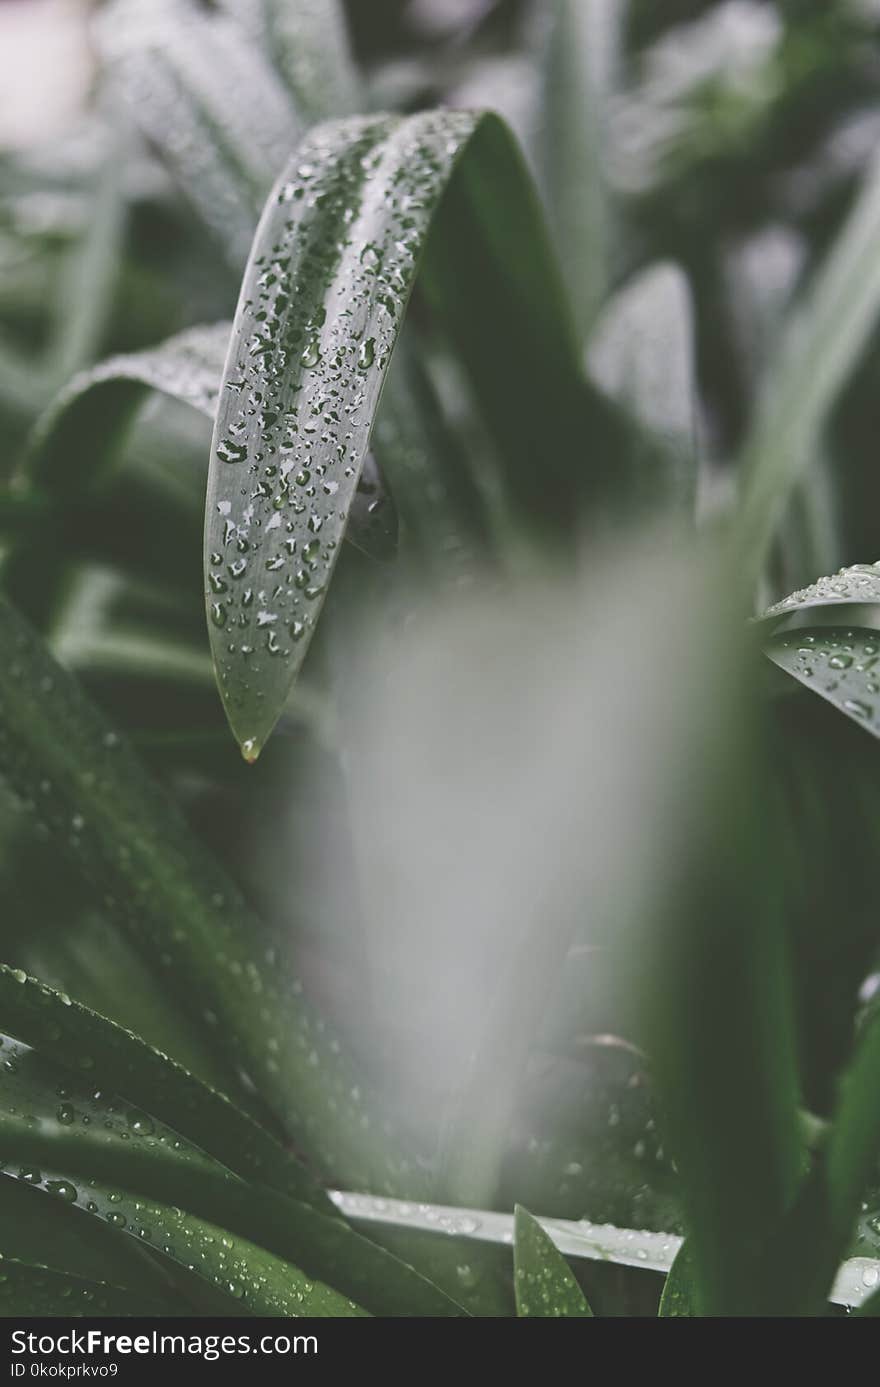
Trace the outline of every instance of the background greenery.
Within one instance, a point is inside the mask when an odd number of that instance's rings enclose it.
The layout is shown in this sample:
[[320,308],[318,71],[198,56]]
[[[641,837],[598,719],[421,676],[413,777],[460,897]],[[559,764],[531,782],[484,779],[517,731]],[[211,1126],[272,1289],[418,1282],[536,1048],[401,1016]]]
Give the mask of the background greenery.
[[[112,0],[93,9],[93,91],[79,121],[49,142],[0,155],[0,536],[4,598],[0,613],[0,1117],[2,1313],[540,1315],[730,1314],[826,1314],[838,1263],[855,1257],[843,1302],[872,1314],[880,1270],[876,866],[880,815],[876,419],[880,285],[880,9],[869,0],[649,4],[647,0],[349,0]],[[567,1266],[527,1209],[544,1218],[583,1221],[584,1255]],[[479,1238],[516,1205],[515,1249]],[[665,1288],[659,1264],[687,1237]],[[337,1206],[334,1188],[372,1197]]]

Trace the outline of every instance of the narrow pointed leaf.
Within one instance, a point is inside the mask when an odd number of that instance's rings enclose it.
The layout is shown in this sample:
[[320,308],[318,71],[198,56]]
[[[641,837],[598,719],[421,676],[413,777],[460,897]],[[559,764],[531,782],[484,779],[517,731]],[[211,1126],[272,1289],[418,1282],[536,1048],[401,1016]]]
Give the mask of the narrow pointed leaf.
[[576,322],[585,339],[606,290],[609,276],[610,196],[605,162],[607,143],[605,117],[616,76],[624,9],[621,0],[553,0],[541,89],[542,126],[540,147],[550,221],[564,270],[572,289]]
[[658,1312],[660,1317],[692,1317],[695,1313],[695,1301],[693,1281],[694,1272],[688,1247],[683,1243],[666,1278]]
[[515,1210],[514,1231],[514,1279],[518,1317],[592,1317],[592,1312],[576,1280],[564,1259],[540,1224],[519,1205]]
[[[274,726],[312,636],[345,529],[393,348],[420,263],[434,307],[459,347],[504,451],[514,504],[528,514],[531,534],[572,523],[578,494],[597,486],[604,453],[595,430],[594,400],[583,380],[570,320],[528,177],[505,126],[492,116],[443,111],[401,119],[379,115],[316,127],[297,152],[266,204],[244,279],[224,380],[210,465],[205,534],[206,587],[214,661],[227,715],[247,758],[256,757]],[[488,178],[502,206],[491,214],[483,204]],[[594,450],[589,461],[572,455],[572,440]]]
[[874,736],[880,736],[880,632],[869,629],[822,627],[799,630],[771,637],[764,645],[764,651],[773,664],[794,678],[807,689],[823,698]]
[[696,487],[696,465],[695,452],[697,396],[693,312],[689,287],[679,267],[663,262],[642,272],[614,296],[601,313],[590,338],[588,361],[594,379],[631,414],[638,425],[661,441],[665,449],[664,492],[693,507]]
[[766,392],[761,402],[743,455],[744,485],[738,534],[743,546],[738,562],[754,580],[759,574],[792,490],[815,453],[815,442],[842,387],[862,353],[880,312],[880,163],[875,162],[869,170],[862,191],[837,240],[810,287],[805,302],[795,310],[786,329],[776,362],[771,366]]

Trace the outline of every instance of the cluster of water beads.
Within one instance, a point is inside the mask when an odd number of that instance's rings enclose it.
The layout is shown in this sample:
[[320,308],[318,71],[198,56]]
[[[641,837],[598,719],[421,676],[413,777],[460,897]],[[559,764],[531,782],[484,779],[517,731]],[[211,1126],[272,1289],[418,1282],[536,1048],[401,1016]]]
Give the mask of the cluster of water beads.
[[769,607],[762,615],[762,619],[789,615],[801,608],[852,603],[868,605],[880,603],[880,560],[874,563],[866,564],[858,563],[841,569],[834,575],[819,578],[816,582],[787,596],[779,602]]
[[818,692],[856,720],[866,724],[873,724],[880,688],[880,632],[830,629],[826,631],[794,632],[776,641],[768,651],[775,663]]

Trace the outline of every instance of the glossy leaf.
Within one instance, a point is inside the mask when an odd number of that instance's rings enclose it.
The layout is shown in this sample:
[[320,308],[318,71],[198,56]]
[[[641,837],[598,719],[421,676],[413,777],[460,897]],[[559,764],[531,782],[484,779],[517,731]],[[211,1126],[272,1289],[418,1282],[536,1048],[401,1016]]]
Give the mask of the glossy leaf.
[[807,689],[826,700],[874,736],[880,736],[880,632],[861,628],[820,627],[804,629],[773,636],[764,644],[765,653],[772,663],[795,679]]
[[880,566],[873,564],[856,564],[843,568],[836,574],[818,579],[807,587],[792,593],[763,611],[757,619],[763,621],[781,620],[804,610],[840,605],[865,605],[880,604]]
[[519,1206],[515,1210],[514,1255],[514,1279],[518,1317],[592,1317],[592,1312],[577,1282],[565,1261],[544,1229],[526,1210]]
[[[255,758],[271,732],[305,655],[334,567],[402,317],[421,261],[433,302],[466,358],[483,408],[498,428],[515,502],[527,508],[533,534],[549,524],[547,509],[570,526],[576,494],[600,484],[585,458],[571,459],[571,439],[598,441],[576,427],[594,418],[594,401],[583,381],[563,296],[527,177],[507,133],[497,118],[447,111],[398,119],[381,115],[320,126],[304,141],[267,203],[244,279],[219,408],[209,476],[205,539],[206,585],[214,660],[227,715],[247,758]],[[500,209],[487,223],[481,206],[487,179],[512,216],[507,223]],[[499,300],[507,321],[493,316]]]
[[354,1186],[390,1177],[386,1140],[377,1151],[373,1133],[361,1125],[363,1094],[302,997],[300,985],[254,945],[261,932],[240,892],[188,828],[174,803],[144,772],[137,759],[13,608],[0,602],[0,771],[37,827],[101,893],[106,914],[123,925],[189,1011],[200,1018],[233,1069],[245,1068],[302,1150],[324,1168],[341,1171]]

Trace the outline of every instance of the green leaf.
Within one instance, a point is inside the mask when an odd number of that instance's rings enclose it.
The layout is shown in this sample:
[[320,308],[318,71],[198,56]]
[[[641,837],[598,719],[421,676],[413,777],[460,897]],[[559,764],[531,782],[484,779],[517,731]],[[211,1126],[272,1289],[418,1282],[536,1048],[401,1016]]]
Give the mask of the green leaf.
[[0,769],[36,827],[100,893],[106,913],[128,930],[146,958],[192,1017],[200,1019],[234,1073],[245,1069],[303,1153],[347,1183],[368,1187],[407,1177],[389,1151],[389,1139],[362,1125],[364,1097],[334,1042],[301,996],[301,985],[258,947],[262,931],[237,887],[192,834],[174,803],[145,773],[134,755],[7,601],[0,608]]
[[515,1208],[514,1259],[514,1279],[518,1317],[592,1317],[592,1312],[577,1282],[564,1259],[540,1224],[521,1205]]
[[0,1275],[0,1317],[10,1318],[75,1317],[168,1317],[179,1313],[170,1299],[166,1302],[147,1299],[140,1293],[46,1268],[4,1258]]
[[875,163],[868,172],[862,192],[830,252],[810,286],[806,299],[790,320],[743,454],[744,484],[738,530],[740,566],[752,581],[759,576],[791,492],[809,461],[815,456],[815,442],[841,389],[863,351],[880,310],[880,164]]
[[762,621],[773,621],[792,616],[803,610],[839,605],[867,605],[880,604],[880,566],[873,564],[856,564],[843,568],[834,575],[820,578],[808,586],[792,593],[763,611],[756,620]]
[[880,632],[869,629],[829,627],[805,628],[773,636],[763,645],[765,653],[772,663],[795,679],[807,689],[826,700],[874,736],[880,736]]
[[[228,718],[248,760],[256,757],[274,726],[306,652],[333,571],[400,323],[420,264],[435,309],[460,350],[503,451],[512,499],[534,536],[573,526],[578,494],[599,487],[603,451],[596,431],[595,401],[584,381],[562,291],[527,175],[505,126],[492,116],[442,111],[404,118],[373,116],[317,127],[301,146],[266,205],[242,287],[219,408],[209,475],[205,541],[206,583],[215,667]],[[593,446],[593,474],[581,454]]]
[[660,1317],[691,1317],[695,1316],[694,1273],[690,1251],[688,1244],[683,1244],[678,1253],[671,1269],[666,1278],[658,1312]]

